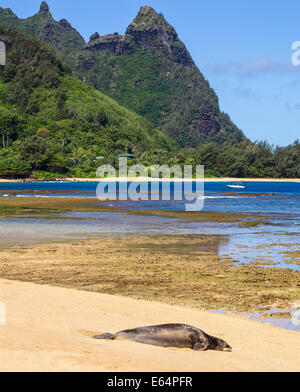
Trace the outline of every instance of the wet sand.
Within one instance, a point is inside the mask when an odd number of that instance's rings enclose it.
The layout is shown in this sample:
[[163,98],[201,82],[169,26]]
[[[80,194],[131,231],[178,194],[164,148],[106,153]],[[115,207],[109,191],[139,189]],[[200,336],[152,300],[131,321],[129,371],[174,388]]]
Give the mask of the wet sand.
[[222,309],[230,311],[247,312],[277,308],[285,310],[291,309],[294,302],[300,299],[300,271],[272,267],[268,268],[258,265],[237,266],[233,259],[225,260],[218,256],[218,246],[223,237],[211,235],[157,235],[149,236],[114,238],[104,238],[84,240],[73,240],[22,247],[13,247],[0,251],[0,277],[6,279],[24,281],[40,284],[45,284],[115,295],[122,295],[138,299],[159,301],[175,305],[194,307],[200,309]]
[[[228,372],[251,371],[258,372],[265,371],[288,372],[300,370],[300,345],[299,334],[233,316],[214,314],[188,308],[168,305],[155,302],[141,301],[128,298],[20,282],[0,280],[0,298],[7,306],[7,326],[0,326],[0,371],[111,371],[115,372],[124,371],[196,371]],[[171,322],[189,323],[228,341],[233,347],[232,353],[210,351],[204,352],[196,352],[186,349],[162,348],[124,341],[97,341],[90,338],[95,334],[106,332],[115,332],[122,329]]]

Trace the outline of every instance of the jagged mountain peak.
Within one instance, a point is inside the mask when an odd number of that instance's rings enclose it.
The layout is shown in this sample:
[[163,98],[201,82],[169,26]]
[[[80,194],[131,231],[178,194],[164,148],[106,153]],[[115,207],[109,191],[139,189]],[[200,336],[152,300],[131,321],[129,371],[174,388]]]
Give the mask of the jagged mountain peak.
[[159,15],[158,14],[151,6],[143,6],[140,8],[140,12],[138,12],[142,15],[146,15],[151,14]]
[[0,8],[4,13],[4,11],[8,14],[15,15],[13,11],[12,12],[11,8],[4,8],[0,7]]
[[40,6],[40,12],[45,13],[46,13],[50,12],[48,4],[44,1],[43,1]]
[[160,15],[159,14],[155,9],[150,6],[142,6],[137,16],[138,17],[151,20],[155,20],[155,19],[159,18]]
[[134,20],[128,27],[126,31],[127,34],[131,34],[136,31],[162,31],[169,32],[177,36],[175,30],[165,19],[162,14],[157,13],[152,7],[148,6],[143,6]]
[[18,18],[17,16],[10,11],[5,10],[0,7],[0,22],[7,27],[14,26],[23,32],[36,37],[55,47],[60,53],[65,62],[72,67],[77,63],[78,51],[85,47],[86,43],[84,39],[72,26],[66,19],[61,19],[59,22],[54,19],[50,11],[47,3],[43,1],[40,6],[40,10],[32,16],[25,19]]
[[0,20],[2,24],[9,26],[13,25],[16,20],[18,19],[15,13],[9,8],[4,8],[0,7]]
[[40,12],[28,19],[22,20],[0,8],[0,21],[7,26],[16,26],[22,31],[39,38],[56,48],[64,60],[73,70],[76,75],[116,100],[122,105],[146,118],[156,127],[161,129],[184,147],[197,146],[199,142],[216,142],[221,143],[232,140],[239,141],[245,140],[244,135],[219,108],[218,98],[195,64],[188,50],[178,36],[175,30],[162,15],[149,6],[142,7],[133,21],[126,30],[126,35],[110,34],[101,37],[98,33],[93,34],[87,44],[81,35],[64,19],[57,23],[53,18],[46,3],[42,2]]
[[90,42],[98,40],[100,37],[100,36],[98,32],[95,32],[92,36],[91,34],[90,41]]
[[65,27],[72,28],[72,25],[64,18],[60,20],[59,23],[61,26]]
[[173,61],[188,66],[194,66],[194,63],[184,44],[180,41],[174,28],[169,24],[161,13],[157,13],[151,6],[143,6],[134,20],[126,30],[126,37],[132,38],[135,45],[143,50],[152,49],[158,50],[165,54]]

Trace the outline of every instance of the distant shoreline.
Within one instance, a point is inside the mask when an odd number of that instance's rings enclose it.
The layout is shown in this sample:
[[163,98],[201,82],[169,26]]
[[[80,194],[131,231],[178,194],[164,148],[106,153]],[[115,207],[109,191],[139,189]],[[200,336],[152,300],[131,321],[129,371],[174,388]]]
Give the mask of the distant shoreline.
[[[53,180],[35,181],[30,179],[24,180],[18,180],[0,179],[0,183],[19,183],[52,182],[54,181],[59,182],[72,182],[76,183],[83,182],[140,182],[179,182],[187,182],[191,181],[198,182],[203,182],[202,179],[161,179],[157,178],[137,177],[128,178],[120,177],[113,177],[109,178],[69,178]],[[287,179],[253,178],[207,178],[203,181],[206,183],[215,183],[220,182],[224,183],[239,182],[248,182],[246,183],[255,182],[281,183],[300,183],[300,178],[296,179]]]

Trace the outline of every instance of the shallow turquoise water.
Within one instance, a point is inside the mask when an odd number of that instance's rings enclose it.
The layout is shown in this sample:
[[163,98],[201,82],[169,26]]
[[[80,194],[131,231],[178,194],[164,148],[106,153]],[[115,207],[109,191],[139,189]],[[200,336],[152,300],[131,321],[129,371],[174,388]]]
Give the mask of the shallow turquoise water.
[[[278,267],[299,270],[300,265],[292,262],[291,257],[287,252],[300,250],[300,183],[248,183],[245,191],[230,191],[225,183],[205,183],[204,211],[215,212],[228,212],[244,214],[244,222],[253,219],[253,212],[258,216],[254,219],[259,222],[252,228],[236,223],[215,222],[172,219],[156,216],[139,216],[123,212],[102,212],[100,208],[93,212],[63,212],[40,214],[6,215],[0,219],[0,250],[13,245],[27,246],[37,243],[69,239],[96,238],[116,236],[132,236],[156,234],[212,234],[222,236],[217,253],[225,259],[230,259],[240,262],[233,265],[255,263],[271,263]],[[87,198],[96,197],[96,183],[69,183],[0,184],[0,197],[81,197]],[[186,201],[164,200],[153,201],[145,200],[129,201],[111,201],[105,204],[120,209],[163,210],[185,210]],[[286,310],[292,315],[287,319],[266,318],[262,321],[273,325],[300,332],[300,311],[295,319],[295,311]],[[254,320],[259,320],[263,312],[247,315]],[[99,201],[99,207],[104,204]]]
[[[254,213],[258,214],[258,225],[254,227],[244,227],[237,223],[211,222],[197,222],[189,220],[173,219],[158,217],[135,216],[124,212],[84,212],[60,213],[42,216],[36,216],[21,215],[2,218],[0,226],[0,247],[19,244],[23,245],[60,239],[112,236],[162,234],[213,234],[222,235],[224,239],[220,244],[219,253],[223,258],[228,257],[245,264],[258,261],[264,263],[273,263],[277,266],[296,270],[300,269],[299,265],[291,263],[291,257],[287,252],[300,250],[300,183],[246,183],[248,189],[233,191],[228,189],[226,183],[205,183],[204,211],[243,213],[245,222],[250,219],[248,214]],[[53,183],[34,183],[0,184],[0,196],[13,197],[95,197],[97,184],[88,182],[78,183]],[[172,199],[167,201],[162,200],[154,201],[147,200],[131,201],[109,201],[107,205],[120,209],[165,210],[185,210],[186,200],[177,201]],[[174,194],[174,189],[171,185],[171,199]]]

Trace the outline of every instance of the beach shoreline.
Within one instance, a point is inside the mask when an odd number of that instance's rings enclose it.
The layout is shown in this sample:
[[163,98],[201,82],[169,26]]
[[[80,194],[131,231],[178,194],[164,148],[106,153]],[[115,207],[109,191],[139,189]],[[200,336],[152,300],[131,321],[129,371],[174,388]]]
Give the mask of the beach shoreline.
[[[0,371],[75,372],[231,372],[283,372],[300,371],[300,348],[299,333],[247,319],[246,315],[257,310],[290,309],[299,299],[299,271],[254,265],[237,266],[234,259],[224,259],[218,256],[218,246],[225,239],[218,235],[152,235],[139,237],[73,239],[22,246],[15,246],[3,249],[0,255],[0,302],[6,306],[7,324],[0,327]],[[91,338],[95,335],[138,327],[166,323],[181,323],[195,326],[209,334],[225,340],[234,348],[232,353],[209,351],[202,353],[187,349],[164,348],[124,341],[96,341]],[[0,205],[13,208],[4,212],[4,216],[16,212],[32,215],[36,209],[42,215],[52,211],[94,211],[98,199],[50,199],[20,198],[0,198]],[[192,219],[245,223],[243,215],[204,213],[194,215],[183,212],[163,211],[132,211],[132,213]],[[257,216],[252,215],[250,224],[256,224]],[[114,211],[110,207],[102,206],[103,211]],[[218,314],[218,309],[228,312]]]
[[157,300],[172,305],[196,307],[201,309],[235,311],[242,313],[251,313],[270,310],[274,308],[285,310],[292,309],[293,304],[300,299],[300,271],[296,271],[271,265],[265,268],[265,264],[239,265],[234,258],[222,258],[218,252],[220,244],[227,239],[219,235],[194,234],[196,235],[156,235],[86,238],[47,240],[36,244],[18,245],[2,249],[0,256],[0,276],[4,279],[30,282],[38,284],[48,284],[61,287],[95,292],[112,295],[119,295],[147,301]]
[[75,183],[86,182],[171,182],[189,182],[191,181],[196,182],[215,183],[219,182],[225,183],[238,182],[253,183],[257,182],[280,183],[300,183],[300,179],[281,179],[259,178],[216,178],[194,179],[166,179],[146,177],[112,177],[108,178],[69,178],[53,180],[38,181],[33,181],[32,179],[22,180],[18,180],[0,179],[0,183],[18,183],[51,182],[71,182]]
[[[297,332],[288,331],[232,315],[217,314],[191,308],[110,295],[1,279],[0,284],[0,300],[6,305],[7,315],[6,325],[0,326],[0,372],[46,372],[78,371],[87,372],[251,372],[291,372],[300,370],[300,343]],[[186,323],[202,329],[207,333],[225,340],[234,348],[232,353],[212,351],[200,352],[187,349],[164,348],[125,341],[96,341],[91,338],[96,334],[116,331],[140,326],[164,324],[166,323]]]

